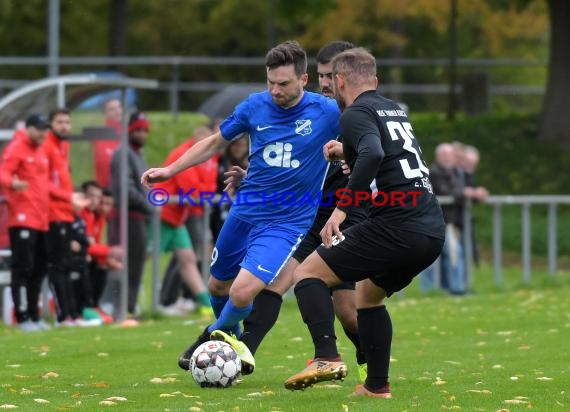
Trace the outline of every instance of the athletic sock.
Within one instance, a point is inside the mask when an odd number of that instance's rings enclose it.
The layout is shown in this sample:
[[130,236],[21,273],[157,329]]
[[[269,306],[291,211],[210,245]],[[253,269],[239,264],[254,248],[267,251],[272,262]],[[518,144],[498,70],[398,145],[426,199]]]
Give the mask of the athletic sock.
[[366,357],[364,352],[361,347],[359,334],[352,331],[344,327],[343,328],[345,334],[353,344],[356,350],[356,356],[357,364],[361,365],[362,364],[366,363]]
[[244,342],[251,352],[254,355],[266,335],[276,323],[280,310],[283,301],[281,295],[272,291],[264,289],[254,299],[252,311],[243,322],[244,329],[240,340]]
[[365,353],[368,366],[367,371],[366,387],[373,391],[383,388],[388,382],[388,376],[390,359],[392,336],[392,325],[389,313],[384,305],[372,307],[373,308],[358,309],[358,327],[363,349]]
[[197,294],[196,297],[201,306],[211,307],[212,306],[210,297],[208,293],[209,292],[204,291]]
[[315,354],[314,358],[334,359],[339,357],[336,342],[336,337],[334,329],[334,310],[329,288],[322,280],[315,278],[308,278],[302,280],[295,286],[294,290],[303,320],[309,329],[315,348]]
[[211,332],[215,330],[220,330],[227,331],[235,333],[236,329],[239,325],[240,322],[248,316],[252,309],[252,303],[243,308],[239,308],[234,305],[231,299],[229,299],[221,312],[219,317],[214,324],[209,326],[208,331]]
[[226,304],[227,301],[228,303],[229,296],[214,296],[210,295],[210,299],[211,305],[213,309],[215,317],[219,318],[223,309]]

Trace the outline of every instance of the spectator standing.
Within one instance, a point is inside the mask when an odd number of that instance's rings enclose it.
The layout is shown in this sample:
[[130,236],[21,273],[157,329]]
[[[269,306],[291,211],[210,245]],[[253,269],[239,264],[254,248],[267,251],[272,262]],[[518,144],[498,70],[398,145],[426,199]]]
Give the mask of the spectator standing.
[[453,144],[443,143],[436,147],[434,164],[430,167],[430,179],[432,183],[434,193],[439,196],[452,196],[454,203],[442,206],[443,215],[446,225],[446,240],[439,260],[423,271],[420,278],[422,290],[426,291],[434,288],[434,273],[436,264],[440,264],[441,286],[450,293],[460,295],[466,293],[465,276],[465,261],[461,239],[462,213],[465,196],[465,187],[458,172],[457,154]]
[[8,223],[11,253],[11,291],[14,304],[17,327],[24,331],[33,331],[50,328],[47,324],[39,319],[38,300],[42,282],[45,274],[47,235],[49,224],[49,216],[46,206],[49,202],[49,161],[42,144],[45,140],[49,123],[47,117],[39,115],[30,115],[26,121],[26,129],[18,132],[19,136],[10,142],[3,152],[0,168],[0,182],[7,199],[9,219]]
[[73,326],[74,323],[70,316],[65,268],[64,264],[70,253],[70,235],[71,225],[74,221],[74,207],[81,208],[85,207],[88,203],[82,194],[75,194],[70,173],[69,156],[70,143],[66,140],[72,128],[71,118],[69,110],[64,108],[60,108],[51,112],[49,116],[51,130],[48,132],[44,147],[48,157],[50,180],[49,224],[47,258],[47,268],[48,278],[54,297],[56,310],[57,324],[63,326]]
[[[142,155],[142,150],[147,140],[151,124],[144,112],[136,112],[130,116],[128,127],[129,140],[128,147],[119,146],[113,154],[111,161],[111,176],[120,176],[122,150],[127,150],[128,161],[126,165],[128,177],[128,248],[126,252],[128,256],[128,300],[127,304],[128,318],[125,322],[124,326],[135,326],[139,323],[135,318],[135,314],[142,278],[146,256],[147,238],[147,230],[153,211],[153,207],[148,200],[148,190],[140,183],[140,177],[148,167]],[[117,210],[120,210],[120,180],[115,178],[111,182],[111,190],[117,205]],[[118,212],[113,223],[113,244],[119,244],[118,230],[120,226]]]

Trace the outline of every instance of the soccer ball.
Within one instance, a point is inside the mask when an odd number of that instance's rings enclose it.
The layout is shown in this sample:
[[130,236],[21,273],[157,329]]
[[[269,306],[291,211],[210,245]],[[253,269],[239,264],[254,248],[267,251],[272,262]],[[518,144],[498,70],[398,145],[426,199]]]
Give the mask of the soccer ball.
[[223,388],[231,386],[241,375],[241,361],[234,349],[228,343],[221,341],[209,341],[200,345],[194,352],[190,361],[190,371],[195,381],[202,387],[218,387]]

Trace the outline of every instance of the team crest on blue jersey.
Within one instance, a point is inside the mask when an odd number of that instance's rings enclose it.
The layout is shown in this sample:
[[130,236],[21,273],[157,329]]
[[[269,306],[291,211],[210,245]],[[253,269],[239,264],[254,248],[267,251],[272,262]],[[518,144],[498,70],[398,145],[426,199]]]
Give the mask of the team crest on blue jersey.
[[304,136],[309,134],[313,132],[312,131],[311,124],[312,124],[311,120],[296,120],[295,125],[296,125],[295,132],[297,134],[303,135]]

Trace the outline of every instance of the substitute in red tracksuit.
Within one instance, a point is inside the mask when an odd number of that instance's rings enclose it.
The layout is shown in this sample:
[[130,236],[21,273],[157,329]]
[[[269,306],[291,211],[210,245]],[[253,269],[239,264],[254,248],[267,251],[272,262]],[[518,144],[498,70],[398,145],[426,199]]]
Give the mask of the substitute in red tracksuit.
[[[63,139],[71,132],[71,119],[69,110],[61,108],[51,112],[49,118],[51,129],[48,133],[44,146],[49,162],[50,191],[49,212],[49,224],[47,258],[48,262],[48,279],[55,298],[56,306],[57,322],[71,323],[69,308],[66,296],[67,281],[64,264],[70,253],[70,231],[71,225],[74,221],[74,189],[70,173],[69,156],[69,143]],[[79,209],[85,205],[78,205]],[[85,203],[84,199],[79,201]]]
[[95,174],[97,183],[103,188],[109,188],[110,180],[110,164],[113,153],[120,143],[120,138],[123,131],[122,120],[123,109],[120,100],[116,99],[112,99],[105,102],[103,106],[103,110],[105,117],[105,125],[116,130],[117,140],[97,140],[93,141],[93,150]]
[[11,289],[17,324],[21,330],[32,331],[43,329],[45,324],[39,320],[38,300],[45,269],[46,237],[48,226],[48,211],[46,207],[49,200],[49,166],[47,156],[42,145],[46,137],[49,122],[45,116],[31,115],[26,122],[26,129],[19,130],[14,138],[4,150],[0,167],[0,184],[4,189],[8,205],[9,217],[8,223],[11,252]]
[[[192,193],[192,197],[199,197],[201,193],[215,193],[217,185],[219,156],[216,155],[205,162],[182,172],[166,182],[159,184],[159,187],[163,187],[172,195],[177,195],[179,187],[185,192],[191,189],[196,189]],[[203,238],[210,239],[209,233],[204,231],[203,222],[204,207],[200,206],[179,206],[175,204],[169,204],[161,208],[161,220],[175,227],[185,224],[190,236],[197,261],[197,267],[201,267],[200,263],[203,253]],[[174,253],[165,273],[161,290],[161,304],[166,307],[175,303],[181,290],[185,299],[193,298],[192,294],[182,281],[178,263]],[[196,129],[192,137],[174,149],[165,161],[165,165],[172,163],[196,143],[211,134],[211,128],[201,127]]]

